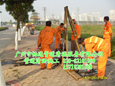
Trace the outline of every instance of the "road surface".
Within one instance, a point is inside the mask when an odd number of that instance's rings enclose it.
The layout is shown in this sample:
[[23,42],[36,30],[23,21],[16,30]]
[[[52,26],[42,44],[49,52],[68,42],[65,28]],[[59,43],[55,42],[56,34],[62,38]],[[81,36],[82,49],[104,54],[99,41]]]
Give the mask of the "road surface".
[[1,31],[0,32],[0,53],[4,48],[5,50],[5,46],[6,48],[10,43],[14,41],[16,28],[13,27],[9,27],[9,29]]

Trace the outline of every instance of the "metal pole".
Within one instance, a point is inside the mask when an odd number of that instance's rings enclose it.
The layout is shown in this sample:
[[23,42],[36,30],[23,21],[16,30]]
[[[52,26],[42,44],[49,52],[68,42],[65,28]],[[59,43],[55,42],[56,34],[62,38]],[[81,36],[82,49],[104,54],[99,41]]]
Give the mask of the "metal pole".
[[[68,55],[68,28],[67,15],[67,7],[64,9],[66,10],[65,17],[66,19],[65,20],[66,32],[66,51]],[[68,57],[67,58],[68,60]],[[68,64],[68,63],[67,62],[67,64]]]
[[[64,51],[65,39],[65,32],[64,30],[63,37],[63,53]],[[66,8],[64,7],[65,14],[64,15],[64,25],[66,22]],[[63,55],[62,57],[62,68],[63,66]]]
[[[75,26],[70,15],[68,8],[67,7],[69,21],[70,21],[70,26],[73,26],[71,28],[73,32],[75,38],[75,33],[78,37],[77,29],[76,31]],[[78,48],[78,52],[80,53],[80,48],[78,43],[76,39],[75,40],[76,44]],[[81,47],[83,51],[85,51],[82,45],[80,44]],[[85,54],[85,58],[88,58],[86,56]],[[74,28],[74,29],[73,30],[73,28]],[[74,33],[74,31],[75,31],[75,32]]]
[[0,17],[0,28],[1,26],[1,15]]
[[1,26],[1,15],[0,17],[0,28]]
[[79,7],[77,8],[78,16],[78,26],[79,24]]
[[46,7],[42,7],[44,8],[44,23],[46,20]]
[[54,24],[54,14],[52,14],[52,24]]

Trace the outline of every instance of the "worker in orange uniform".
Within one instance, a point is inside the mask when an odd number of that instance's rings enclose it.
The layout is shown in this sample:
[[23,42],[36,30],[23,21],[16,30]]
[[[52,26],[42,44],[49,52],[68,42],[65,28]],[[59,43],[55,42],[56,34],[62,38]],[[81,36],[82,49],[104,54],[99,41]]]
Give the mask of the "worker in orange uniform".
[[[98,78],[101,79],[104,77],[105,73],[106,65],[109,53],[109,46],[108,48],[109,45],[106,41],[101,38],[100,38],[96,36],[93,36],[85,39],[83,38],[79,38],[78,41],[79,44],[85,45],[86,51],[90,51],[91,55],[93,52],[98,52],[102,51],[103,52],[103,56],[101,58],[99,55],[98,66]],[[89,59],[93,58],[94,57],[90,56]]]
[[[44,54],[45,51],[49,51],[47,52],[50,53],[51,51],[50,45],[53,43],[53,33],[54,35],[57,31],[57,30],[51,27],[51,21],[47,21],[46,23],[46,27],[42,30],[40,32],[38,39],[38,47],[41,46],[40,52],[41,51],[43,51]],[[40,62],[41,68],[42,69],[46,68],[45,67],[45,63],[42,63],[42,61]],[[52,63],[48,63],[47,65],[47,69],[51,69],[52,67]],[[50,56],[49,55],[48,53],[48,58],[47,56],[46,58],[47,60],[52,59],[54,58]],[[41,58],[41,60],[45,58],[46,57],[39,57]]]
[[58,41],[59,49],[61,49],[61,39],[60,41],[61,37],[61,34],[64,29],[65,31],[64,26],[64,24],[62,23],[56,28],[58,32],[56,33],[55,34],[55,51],[57,51],[57,43]]
[[33,23],[32,27],[32,30],[35,30],[35,25]]
[[107,16],[105,16],[104,19],[105,24],[104,27],[103,39],[107,41],[109,44],[110,45],[109,50],[109,58],[111,55],[111,43],[112,31],[112,26],[110,22],[109,21],[109,17]]
[[[72,30],[71,34],[68,35],[71,35],[71,52],[72,50],[74,54],[76,50],[77,52],[78,50],[75,40],[74,35]],[[81,29],[80,25],[77,24],[74,18],[73,20],[75,27],[75,28],[77,32],[79,37],[77,37],[76,33],[75,35],[76,39],[78,39],[81,35]],[[74,29],[74,28],[73,27],[73,29]]]

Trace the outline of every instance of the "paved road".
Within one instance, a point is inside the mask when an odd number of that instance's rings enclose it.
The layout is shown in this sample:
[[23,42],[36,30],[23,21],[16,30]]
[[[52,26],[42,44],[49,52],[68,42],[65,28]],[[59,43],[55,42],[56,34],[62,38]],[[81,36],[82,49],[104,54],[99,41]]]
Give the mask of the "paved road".
[[7,48],[8,44],[10,44],[13,40],[14,42],[16,28],[12,27],[8,27],[10,28],[7,30],[0,31],[0,51],[2,51],[6,46]]

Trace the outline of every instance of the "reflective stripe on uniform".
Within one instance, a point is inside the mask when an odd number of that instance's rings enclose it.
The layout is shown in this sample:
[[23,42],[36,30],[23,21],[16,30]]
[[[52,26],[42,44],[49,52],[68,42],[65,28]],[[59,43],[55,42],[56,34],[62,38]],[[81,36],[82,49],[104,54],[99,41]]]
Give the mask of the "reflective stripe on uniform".
[[97,36],[94,42],[95,44],[97,42],[98,38]]
[[98,45],[97,50],[98,50],[100,46],[103,41],[103,40],[102,38]]
[[[75,32],[75,36],[78,36],[76,34]],[[70,33],[73,34],[73,33],[74,32]]]
[[109,34],[109,32],[104,32],[105,34]]
[[[77,37],[77,35],[74,36]],[[70,35],[73,36],[75,35]]]
[[75,36],[77,36],[76,33]]
[[93,51],[94,52],[95,52],[94,48]]
[[[75,36],[77,36],[76,33]],[[74,36],[73,34],[72,36]]]
[[92,37],[94,36],[91,37],[89,42],[93,41],[92,40]]
[[[103,40],[102,38],[98,45],[97,50],[98,50],[103,41]],[[97,36],[94,42],[95,43],[97,43],[98,39],[98,38]],[[92,40],[92,37],[94,36],[91,37],[89,42],[93,41]],[[95,51],[94,49],[93,51]]]

